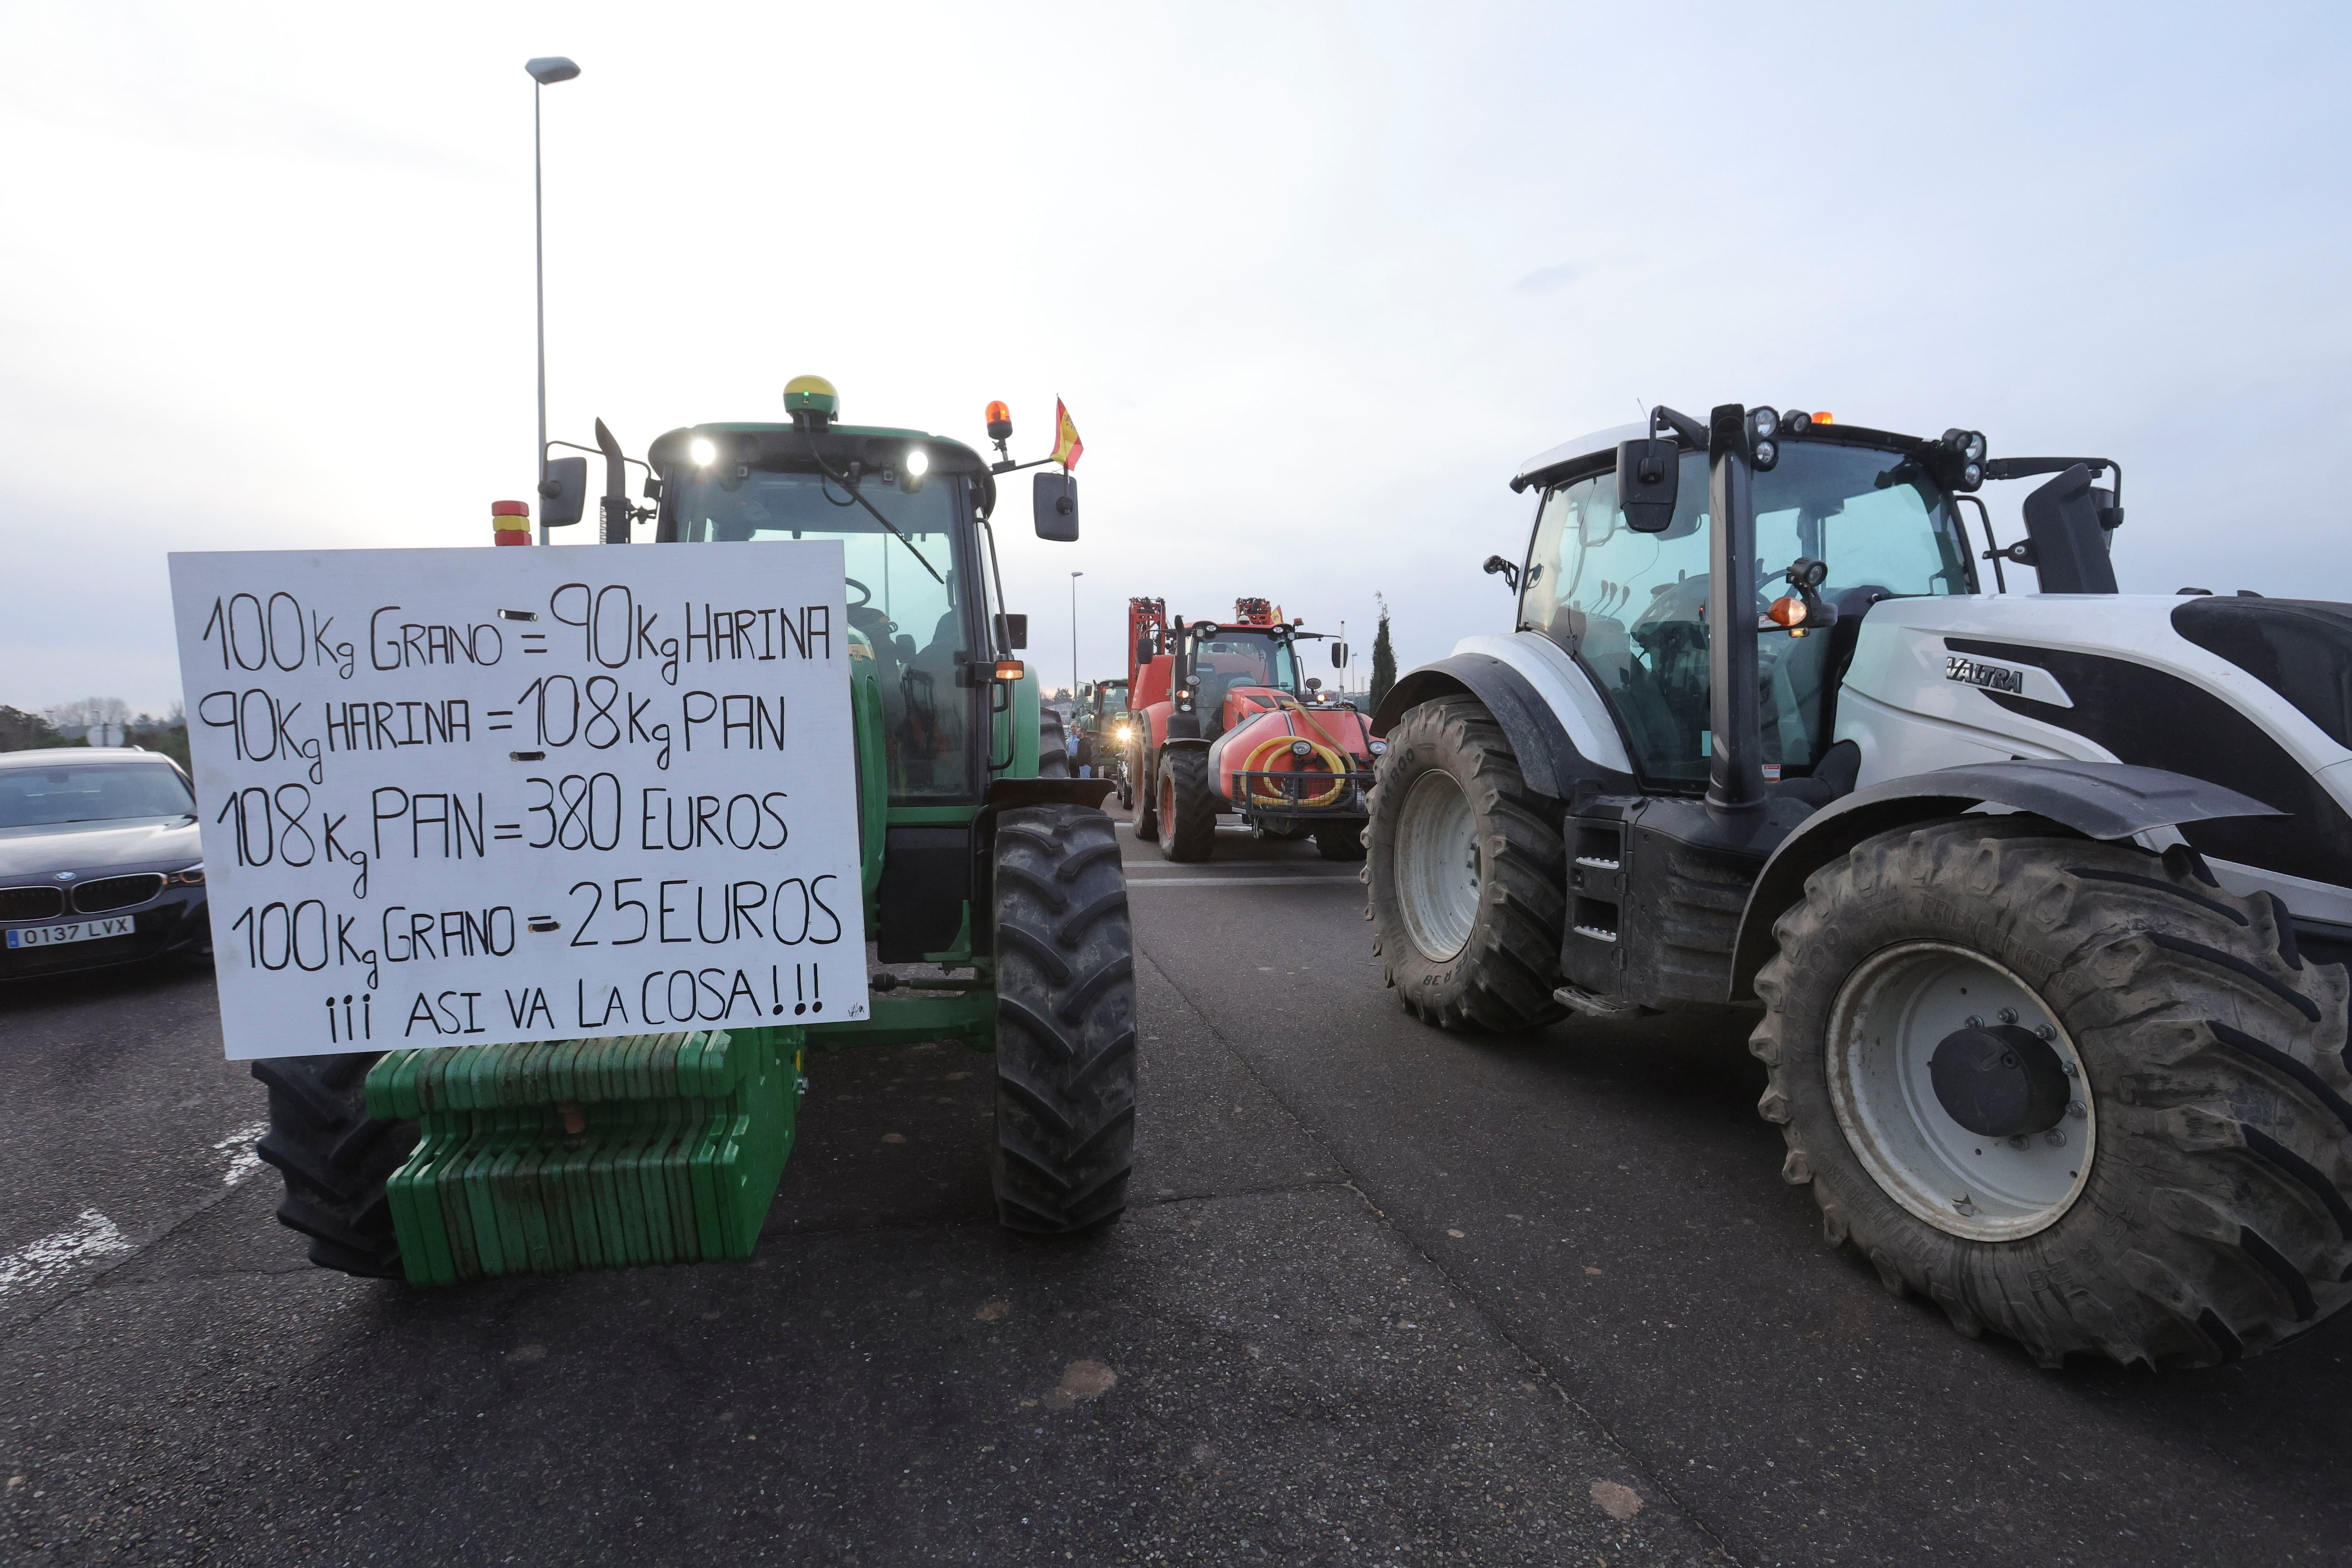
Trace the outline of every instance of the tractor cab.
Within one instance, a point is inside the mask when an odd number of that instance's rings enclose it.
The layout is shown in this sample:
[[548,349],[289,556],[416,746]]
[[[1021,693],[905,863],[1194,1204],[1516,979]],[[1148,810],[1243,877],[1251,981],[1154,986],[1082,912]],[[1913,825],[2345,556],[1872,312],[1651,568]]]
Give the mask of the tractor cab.
[[1285,697],[1297,701],[1306,696],[1292,640],[1292,627],[1282,626],[1194,624],[1191,628],[1190,662],[1195,684],[1195,707],[1202,718],[1202,737],[1213,741],[1253,715],[1277,708]]
[[[1780,434],[1774,465],[1754,475],[1756,611],[1776,635],[1759,639],[1756,672],[1763,776],[1768,782],[1809,777],[1822,765],[1833,736],[1838,679],[1868,608],[1889,598],[1974,594],[1977,580],[1956,496],[1958,476],[1941,445],[1809,416],[1801,435]],[[1666,795],[1705,790],[1712,756],[1707,612],[1714,544],[1707,454],[1703,438],[1673,453],[1677,471],[1664,515],[1630,516],[1621,499],[1617,448],[1641,429],[1603,432],[1538,458],[1519,479],[1543,496],[1519,581],[1517,630],[1543,635],[1582,668],[1609,707],[1642,787]],[[1826,610],[1811,625],[1781,626],[1768,619],[1792,563],[1808,563],[1806,592]]]
[[[649,458],[658,479],[657,542],[684,543],[832,541],[843,548],[850,657],[871,667],[878,687],[887,793],[892,806],[978,804],[990,780],[1012,765],[1011,750],[991,735],[1024,671],[1017,657],[1024,617],[1003,615],[989,519],[997,499],[994,477],[979,454],[961,442],[913,429],[835,424],[832,387],[811,376],[812,386],[786,395],[793,424],[709,424],[672,431],[654,442]],[[793,651],[775,643],[800,631],[780,616],[740,617],[685,628],[686,652],[757,641],[759,658]]]

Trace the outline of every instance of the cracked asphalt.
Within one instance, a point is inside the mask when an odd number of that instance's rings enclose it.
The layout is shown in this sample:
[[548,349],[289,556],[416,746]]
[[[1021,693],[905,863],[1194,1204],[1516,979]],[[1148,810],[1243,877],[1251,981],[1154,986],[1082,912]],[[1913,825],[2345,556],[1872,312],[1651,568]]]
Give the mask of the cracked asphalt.
[[0,990],[0,1562],[14,1563],[2340,1563],[2350,1554],[2347,1330],[2340,1321],[2268,1358],[2209,1373],[2041,1372],[2008,1344],[1960,1339],[1929,1306],[1888,1297],[1865,1264],[1823,1247],[1810,1198],[1779,1183],[1779,1138],[1752,1113],[1761,1081],[1736,1015],[1465,1040],[1411,1024],[1380,984],[1351,869],[1225,830],[1209,867],[1174,867],[1129,844],[1144,1037],[1135,1205],[1118,1227],[1073,1244],[1004,1237],[988,1215],[986,1060],[947,1045],[816,1057],[797,1151],[751,1263],[503,1281],[432,1292],[318,1272],[271,1217],[277,1178],[246,1153],[264,1098],[242,1067],[221,1061],[209,974],[187,970],[94,975]]

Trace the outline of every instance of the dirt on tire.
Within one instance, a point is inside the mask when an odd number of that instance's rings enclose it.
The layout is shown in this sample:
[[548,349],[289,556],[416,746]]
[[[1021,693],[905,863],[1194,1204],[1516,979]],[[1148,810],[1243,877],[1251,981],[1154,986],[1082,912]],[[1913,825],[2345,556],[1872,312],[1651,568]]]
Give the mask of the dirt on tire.
[[[2352,1300],[2352,1065],[2347,1065],[2347,971],[2301,958],[2284,905],[2224,892],[2185,850],[2164,859],[2132,847],[2082,839],[2037,818],[1973,816],[1884,833],[1817,872],[1774,930],[1780,947],[1756,981],[1768,1009],[1750,1043],[1770,1074],[1759,1110],[1785,1134],[1784,1179],[1811,1187],[1832,1245],[1850,1244],[1870,1259],[1889,1289],[1930,1297],[1966,1334],[1990,1330],[2017,1341],[2046,1366],[2084,1352],[2130,1364],[2201,1367],[2265,1350],[2313,1327]],[[1907,940],[1949,943],[1987,956],[2029,982],[2075,1044],[2095,1106],[2099,1132],[2086,1184],[2062,1215],[2036,1234],[2006,1242],[1968,1240],[1927,1223],[1887,1194],[1854,1153],[1831,1104],[1824,1059],[1831,1006],[1844,979],[1869,954]]]
[[[1558,805],[1529,791],[1503,730],[1476,699],[1454,695],[1409,709],[1387,734],[1388,752],[1380,759],[1367,831],[1369,909],[1384,976],[1409,1013],[1441,1028],[1512,1032],[1551,1023],[1566,1014],[1555,999],[1566,907],[1564,845]],[[1465,946],[1449,958],[1433,958],[1415,946],[1402,913],[1394,874],[1398,810],[1416,779],[1433,768],[1451,772],[1475,815],[1482,885],[1475,925]]]

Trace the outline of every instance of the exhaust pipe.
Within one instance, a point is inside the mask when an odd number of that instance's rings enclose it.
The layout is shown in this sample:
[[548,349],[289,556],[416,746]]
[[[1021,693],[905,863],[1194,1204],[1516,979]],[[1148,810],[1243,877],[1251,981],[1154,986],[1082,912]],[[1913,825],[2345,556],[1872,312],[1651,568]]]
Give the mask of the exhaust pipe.
[[1713,523],[1707,595],[1710,692],[1709,783],[1706,799],[1710,814],[1719,819],[1744,817],[1761,810],[1765,804],[1758,689],[1757,545],[1751,457],[1746,408],[1737,404],[1716,406],[1709,415],[1710,513]]

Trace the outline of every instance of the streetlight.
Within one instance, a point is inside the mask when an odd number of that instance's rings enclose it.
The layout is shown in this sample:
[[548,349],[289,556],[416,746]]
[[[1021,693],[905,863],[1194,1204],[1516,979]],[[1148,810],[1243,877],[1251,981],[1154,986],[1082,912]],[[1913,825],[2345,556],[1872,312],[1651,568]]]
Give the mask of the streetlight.
[[541,57],[527,60],[525,68],[534,81],[534,182],[538,337],[538,440],[536,463],[541,498],[539,542],[543,546],[551,541],[545,514],[547,468],[546,397],[544,304],[543,186],[541,169],[540,94],[544,87],[575,79],[581,68],[571,59],[562,57]]
[[1076,579],[1084,574],[1082,571],[1070,572],[1071,583],[1073,668],[1073,680],[1070,689],[1073,701],[1076,700],[1079,689],[1077,643]]

